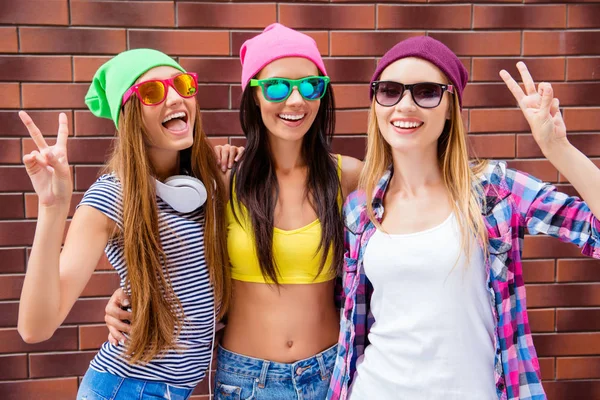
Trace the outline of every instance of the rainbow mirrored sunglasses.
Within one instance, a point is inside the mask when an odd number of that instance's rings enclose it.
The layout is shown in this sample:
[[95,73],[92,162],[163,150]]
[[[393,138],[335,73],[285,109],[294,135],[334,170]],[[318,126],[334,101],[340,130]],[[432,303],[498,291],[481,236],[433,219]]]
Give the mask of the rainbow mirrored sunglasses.
[[197,73],[188,72],[179,74],[169,79],[155,79],[141,82],[134,85],[126,91],[123,97],[122,106],[126,103],[133,94],[136,94],[139,99],[144,105],[151,106],[155,106],[161,104],[166,98],[169,86],[173,87],[179,95],[185,98],[190,98],[196,95],[198,91]]
[[330,81],[329,76],[309,76],[296,80],[283,78],[253,79],[250,80],[250,86],[254,87],[259,86],[262,88],[262,92],[265,99],[270,102],[283,102],[291,95],[293,88],[297,88],[301,96],[307,100],[317,100],[322,98]]

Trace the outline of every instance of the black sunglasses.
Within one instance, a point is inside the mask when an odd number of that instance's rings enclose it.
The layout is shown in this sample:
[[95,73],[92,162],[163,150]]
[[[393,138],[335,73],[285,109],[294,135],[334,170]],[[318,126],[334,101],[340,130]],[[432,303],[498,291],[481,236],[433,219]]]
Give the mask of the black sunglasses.
[[453,85],[427,82],[423,82],[412,84],[406,84],[390,81],[375,81],[370,85],[377,103],[382,106],[389,107],[396,105],[401,99],[405,90],[409,91],[415,104],[422,108],[436,108],[441,102],[444,92],[454,93]]

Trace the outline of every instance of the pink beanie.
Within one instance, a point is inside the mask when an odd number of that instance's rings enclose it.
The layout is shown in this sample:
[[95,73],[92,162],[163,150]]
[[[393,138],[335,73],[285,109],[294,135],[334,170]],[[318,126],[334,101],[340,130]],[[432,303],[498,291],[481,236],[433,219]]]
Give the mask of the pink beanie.
[[309,36],[287,27],[278,23],[273,23],[265,28],[263,32],[256,36],[244,42],[240,50],[240,58],[242,66],[242,80],[241,78],[242,89],[245,89],[251,79],[262,69],[268,64],[278,59],[286,57],[302,57],[308,59],[313,62],[324,75],[327,75],[325,67],[315,41]]

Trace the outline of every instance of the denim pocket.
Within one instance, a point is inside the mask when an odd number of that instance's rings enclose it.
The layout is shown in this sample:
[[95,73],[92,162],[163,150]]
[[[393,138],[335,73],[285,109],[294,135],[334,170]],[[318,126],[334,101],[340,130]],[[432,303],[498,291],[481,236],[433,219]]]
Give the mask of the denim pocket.
[[215,389],[214,400],[250,400],[255,398],[255,392],[257,389],[257,378],[248,377],[234,373],[218,370],[215,379]]
[[215,400],[241,400],[241,387],[219,383],[217,383],[215,392],[214,396]]

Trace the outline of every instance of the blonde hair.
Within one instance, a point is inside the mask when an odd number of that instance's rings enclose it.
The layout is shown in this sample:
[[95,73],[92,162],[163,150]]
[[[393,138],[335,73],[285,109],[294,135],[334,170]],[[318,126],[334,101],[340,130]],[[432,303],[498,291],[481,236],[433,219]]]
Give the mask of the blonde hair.
[[[453,94],[449,129],[445,131],[438,140],[438,161],[442,174],[444,184],[447,189],[453,211],[457,218],[461,235],[461,246],[469,257],[471,253],[471,239],[473,235],[482,246],[487,240],[487,232],[481,212],[484,199],[482,188],[476,176],[485,166],[486,162],[477,160],[470,161],[465,130],[460,110],[459,97]],[[373,99],[369,115],[367,153],[365,157],[365,165],[359,179],[359,188],[365,192],[366,197],[367,215],[372,222],[381,230],[381,225],[376,221],[372,204],[374,192],[376,185],[392,162],[392,151],[390,146],[381,135],[375,110],[375,99]],[[485,252],[486,246],[483,246]]]
[[[106,169],[118,176],[122,184],[123,230],[115,233],[123,242],[132,306],[131,336],[125,355],[130,363],[145,363],[171,349],[176,349],[176,339],[183,325],[184,315],[181,304],[172,288],[165,255],[160,242],[158,209],[153,175],[154,171],[146,149],[149,139],[142,120],[142,104],[134,95],[126,104],[121,113],[117,139]],[[224,206],[226,199],[225,189],[219,175],[212,148],[202,128],[199,108],[196,103],[196,115],[194,129],[194,141],[191,149],[180,151],[180,163],[183,151],[191,152],[190,157],[191,174],[205,183],[208,196],[205,208],[204,250],[210,278],[214,290],[215,306],[221,305],[219,317],[226,312],[229,302],[231,286],[226,249],[226,229],[224,215]]]

